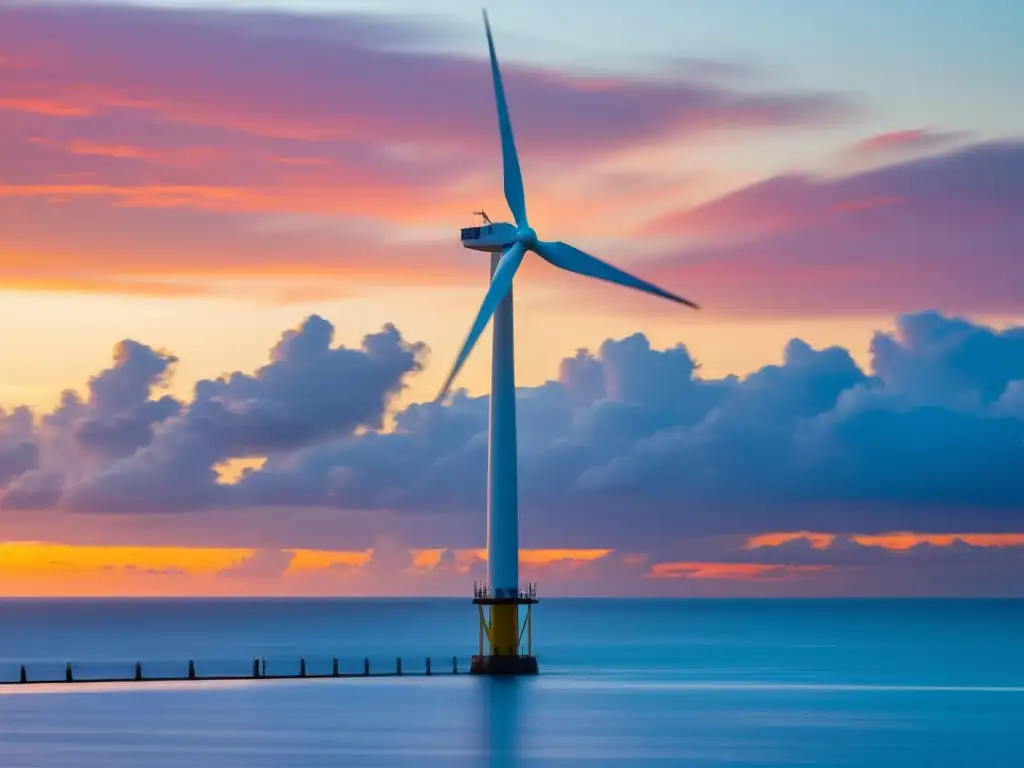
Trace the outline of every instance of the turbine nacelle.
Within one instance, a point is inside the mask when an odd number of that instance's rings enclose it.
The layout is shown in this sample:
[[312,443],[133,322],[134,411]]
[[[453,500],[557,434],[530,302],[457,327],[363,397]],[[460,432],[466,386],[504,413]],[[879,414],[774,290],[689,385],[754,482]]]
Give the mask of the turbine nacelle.
[[461,241],[463,246],[469,249],[486,252],[502,252],[517,242],[517,229],[514,224],[500,222],[498,223],[489,223],[479,226],[469,227],[461,229]]
[[677,295],[623,271],[566,243],[541,241],[528,223],[523,182],[500,71],[487,14],[485,10],[483,14],[486,29],[502,150],[504,194],[516,224],[487,224],[462,230],[462,242],[465,247],[477,250],[503,253],[492,275],[491,282],[481,307],[452,369],[438,396],[439,401],[445,397],[458,373],[501,302],[511,291],[514,277],[528,251],[535,253],[554,266],[570,272],[642,291],[696,309],[697,305]]

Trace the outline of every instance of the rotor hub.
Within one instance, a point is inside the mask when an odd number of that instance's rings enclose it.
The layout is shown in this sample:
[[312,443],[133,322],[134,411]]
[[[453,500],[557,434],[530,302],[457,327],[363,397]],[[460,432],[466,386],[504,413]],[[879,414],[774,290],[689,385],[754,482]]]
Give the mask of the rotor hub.
[[535,230],[528,226],[518,228],[516,235],[517,242],[525,248],[530,248],[536,244],[537,240],[537,236]]

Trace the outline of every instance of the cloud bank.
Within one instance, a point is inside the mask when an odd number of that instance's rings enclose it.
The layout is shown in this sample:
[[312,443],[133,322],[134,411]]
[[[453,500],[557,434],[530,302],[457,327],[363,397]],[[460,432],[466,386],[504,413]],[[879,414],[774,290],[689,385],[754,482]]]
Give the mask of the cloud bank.
[[[889,529],[1011,531],[1024,497],[1017,475],[1024,459],[1024,328],[997,330],[931,311],[900,316],[895,334],[877,333],[871,345],[872,371],[861,371],[844,348],[814,349],[797,338],[787,344],[781,364],[765,367],[744,378],[704,379],[684,344],[658,351],[641,334],[605,341],[595,353],[583,350],[562,362],[557,379],[518,392],[524,517],[555,526],[623,526],[625,507],[631,524],[641,528],[645,519],[675,533],[760,532],[765,524],[756,517],[773,508],[772,529],[847,530],[826,510],[859,506]],[[428,351],[424,343],[407,341],[393,325],[365,337],[359,349],[332,346],[334,327],[313,315],[280,337],[265,365],[250,374],[239,372],[196,383],[191,401],[180,402],[158,391],[171,374],[177,358],[129,339],[116,346],[112,366],[90,379],[84,399],[69,389],[56,411],[37,417],[23,407],[4,415],[1,448],[6,508],[41,505],[81,511],[142,513],[228,506],[313,506],[423,514],[478,514],[484,505],[487,399],[459,392],[444,402],[415,404],[393,415],[393,426],[384,428],[391,400],[425,364]],[[267,458],[234,482],[221,482],[216,468],[228,460]]]
[[[678,583],[757,585],[764,593],[845,593],[855,572],[858,593],[886,593],[885,573],[912,592],[929,593],[924,572],[948,574],[931,585],[956,593],[1006,593],[1004,579],[1024,566],[1024,491],[1019,481],[1024,454],[1024,328],[995,329],[931,311],[899,316],[894,334],[875,334],[869,371],[861,370],[843,348],[815,349],[797,338],[787,344],[781,361],[742,378],[704,379],[685,345],[655,350],[642,334],[607,340],[594,352],[583,350],[562,361],[556,379],[518,391],[524,571],[577,591],[672,593]],[[375,545],[355,551],[251,548],[244,564],[231,559],[223,575],[239,585],[256,573],[270,589],[410,588],[454,591],[480,569],[486,468],[487,398],[456,393],[444,402],[417,403],[395,413],[391,400],[426,364],[429,349],[389,326],[365,337],[358,348],[335,346],[332,324],[314,315],[280,337],[262,368],[199,381],[187,402],[162,394],[177,361],[174,355],[127,339],[116,346],[111,366],[91,378],[82,397],[69,390],[58,408],[44,415],[16,407],[0,419],[0,517],[27,514],[165,519],[193,511],[192,522],[251,509],[310,523],[298,510],[381,519]],[[219,472],[226,461],[257,460],[232,480]]]

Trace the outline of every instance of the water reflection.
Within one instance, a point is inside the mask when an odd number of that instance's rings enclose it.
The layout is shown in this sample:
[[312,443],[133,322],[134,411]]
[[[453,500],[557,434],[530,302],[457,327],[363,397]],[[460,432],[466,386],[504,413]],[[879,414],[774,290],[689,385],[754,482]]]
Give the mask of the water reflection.
[[507,678],[496,677],[492,678],[481,678],[479,688],[481,704],[479,708],[483,722],[481,731],[484,758],[480,764],[491,768],[510,768],[521,765],[521,710],[525,687],[530,681],[526,679],[513,677]]

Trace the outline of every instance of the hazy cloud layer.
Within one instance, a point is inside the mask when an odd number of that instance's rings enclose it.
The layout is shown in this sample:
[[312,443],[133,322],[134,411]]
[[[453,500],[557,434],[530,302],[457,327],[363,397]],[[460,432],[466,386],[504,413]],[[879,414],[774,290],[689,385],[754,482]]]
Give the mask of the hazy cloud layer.
[[[441,43],[434,30],[391,18],[354,15],[325,18],[262,14],[105,7],[3,5],[5,106],[35,115],[91,117],[105,113],[136,112],[186,126],[216,127],[276,138],[365,140],[377,145],[389,141],[467,149],[467,142],[493,150],[494,117],[490,109],[480,109],[480,93],[489,106],[489,72],[485,61],[438,53],[409,52],[415,43]],[[524,106],[515,126],[523,141],[539,148],[578,153],[738,123],[772,125],[832,118],[845,106],[832,96],[793,94],[747,94],[697,79],[654,80],[572,77],[508,63],[507,88]],[[45,47],[28,44],[40,38],[49,41]]]
[[[0,280],[12,287],[180,295],[203,291],[203,277],[245,270],[250,275],[345,273],[356,279],[414,282],[458,281],[460,264],[450,240],[435,248],[436,232],[411,236],[411,228],[430,227],[454,233],[471,206],[497,198],[499,147],[484,45],[475,59],[448,53],[442,33],[422,21],[364,14],[309,17],[262,13],[0,2],[0,159],[0,215],[8,257],[0,256]],[[504,68],[520,146],[532,159],[530,167],[554,176],[586,167],[621,150],[656,145],[739,125],[762,129],[833,121],[849,108],[837,95],[745,89],[685,66],[653,79],[593,77],[508,63]],[[562,220],[609,220],[609,209],[644,205],[644,190],[593,195],[601,176],[595,171],[588,196],[554,191],[534,172],[530,204],[535,213],[556,205]],[[666,179],[651,178],[647,195],[665,195]]]
[[890,313],[936,306],[948,312],[1012,313],[1024,310],[1024,272],[1019,266],[1024,239],[1024,143],[1006,141],[973,145],[944,154],[909,160],[841,177],[790,175],[769,178],[696,209],[669,216],[651,224],[650,232],[687,238],[693,244],[652,268],[651,274],[702,297],[704,304],[721,312],[784,315],[855,313]]

